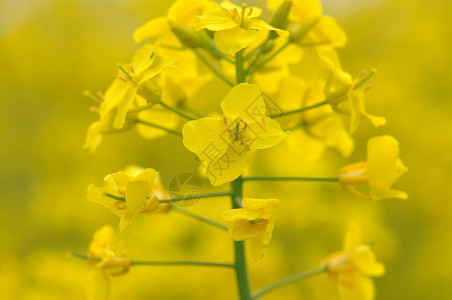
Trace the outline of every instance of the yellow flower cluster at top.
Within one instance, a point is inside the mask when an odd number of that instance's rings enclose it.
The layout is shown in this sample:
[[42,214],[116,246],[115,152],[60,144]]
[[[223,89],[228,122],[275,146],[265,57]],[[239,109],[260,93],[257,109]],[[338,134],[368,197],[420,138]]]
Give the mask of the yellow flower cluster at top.
[[[105,135],[136,128],[145,139],[155,140],[167,134],[181,136],[184,147],[196,155],[199,171],[214,187],[229,183],[241,186],[230,191],[234,199],[233,209],[222,212],[230,237],[237,242],[249,240],[252,257],[257,260],[263,257],[270,241],[275,223],[275,209],[281,202],[276,199],[242,198],[241,185],[248,171],[247,166],[255,162],[255,151],[273,147],[300,161],[317,160],[326,148],[336,149],[344,158],[350,156],[354,149],[353,133],[365,118],[375,126],[383,126],[387,120],[367,113],[365,94],[371,87],[367,82],[376,71],[361,72],[355,79],[343,69],[336,49],[345,45],[347,37],[334,19],[323,14],[319,0],[269,0],[267,9],[272,13],[267,22],[262,19],[262,9],[244,4],[239,6],[226,0],[220,4],[207,0],[177,0],[170,8],[166,16],[153,19],[136,30],[133,37],[137,43],[147,42],[142,45],[128,64],[118,64],[118,74],[104,93],[85,93],[99,105],[93,109],[100,118],[88,128],[85,147],[95,151]],[[152,169],[140,169],[135,167],[105,176],[103,187],[88,186],[88,199],[103,206],[120,218],[119,235],[113,238],[111,229],[105,227],[95,234],[88,256],[98,269],[89,275],[88,293],[94,299],[106,299],[110,276],[126,273],[131,264],[124,251],[126,238],[136,216],[141,213],[168,212],[171,206],[160,200],[169,198],[158,177],[158,172]],[[392,184],[407,170],[400,159],[397,139],[389,136],[380,136],[369,139],[367,161],[343,167],[339,175],[330,180],[338,182],[349,193],[365,199],[398,198],[407,199],[406,193],[392,189]],[[356,229],[351,229],[344,250],[327,258],[322,267],[338,285],[342,299],[374,299],[373,285],[369,277],[384,274],[383,266],[376,262],[369,246],[356,242]],[[206,91],[214,84],[228,89],[215,111],[203,112],[191,104],[202,101],[210,103],[218,100],[217,95],[207,95]]]

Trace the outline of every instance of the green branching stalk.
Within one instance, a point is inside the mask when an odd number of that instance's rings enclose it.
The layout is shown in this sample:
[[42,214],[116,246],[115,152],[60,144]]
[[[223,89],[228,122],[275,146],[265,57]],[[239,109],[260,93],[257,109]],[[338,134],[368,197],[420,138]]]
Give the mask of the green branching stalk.
[[321,267],[302,272],[289,277],[275,283],[269,286],[257,291],[252,295],[252,299],[256,299],[264,294],[282,286],[313,276],[324,272],[328,270],[325,268],[327,267],[323,266]]
[[226,230],[228,229],[228,227],[224,225],[212,220],[194,213],[188,210],[182,208],[176,205],[172,205],[171,208],[171,209],[180,213],[191,217],[202,222],[209,224],[221,229]]

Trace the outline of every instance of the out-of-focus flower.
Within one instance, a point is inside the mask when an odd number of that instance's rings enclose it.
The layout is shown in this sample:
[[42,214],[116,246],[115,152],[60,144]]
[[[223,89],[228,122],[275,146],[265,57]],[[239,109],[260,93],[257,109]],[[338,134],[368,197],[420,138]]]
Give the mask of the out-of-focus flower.
[[184,144],[187,149],[197,154],[200,160],[202,168],[213,186],[217,186],[236,179],[242,172],[245,166],[247,153],[250,149],[263,149],[271,147],[279,143],[287,135],[281,129],[279,123],[266,116],[266,106],[258,86],[251,84],[241,84],[234,87],[222,102],[221,106],[224,114],[222,118],[213,118],[207,117],[186,123],[182,131]]
[[136,43],[140,43],[144,40],[148,39],[152,40],[163,49],[168,48],[179,48],[182,46],[178,38],[173,33],[170,28],[174,25],[181,26],[188,29],[193,28],[197,16],[205,12],[212,10],[217,9],[217,5],[214,2],[206,0],[178,0],[170,7],[167,16],[153,19],[137,29],[134,33],[134,38]]
[[340,298],[344,300],[373,300],[375,297],[375,289],[373,281],[370,277],[376,277],[384,275],[385,271],[384,265],[376,260],[375,256],[371,249],[370,245],[361,243],[361,235],[360,228],[355,224],[351,224],[348,229],[344,244],[344,248],[341,252],[334,253],[325,259],[324,265],[331,279],[337,283]]
[[368,114],[365,107],[365,96],[364,98],[365,87],[359,86],[360,82],[363,78],[364,74],[355,80],[346,72],[342,70],[336,50],[330,49],[321,52],[320,57],[321,63],[326,67],[329,72],[329,76],[325,87],[326,99],[336,112],[342,113],[350,115],[350,131],[353,132],[358,126],[362,117],[366,118],[371,121],[374,126],[380,126],[385,125],[387,119]]
[[109,226],[106,225],[94,233],[93,240],[90,245],[87,257],[88,259],[88,263],[94,265],[94,269],[89,272],[86,278],[86,290],[89,300],[103,300],[108,299],[112,289],[110,276],[119,276],[127,273],[131,265],[131,261],[127,254],[124,252],[120,254],[115,252],[111,247],[114,237],[113,229]]
[[[385,135],[385,136],[374,137],[369,140],[367,146],[367,161],[350,165],[343,168],[339,177],[341,185],[348,191],[353,194],[365,199],[371,199],[375,200],[385,198],[396,198],[407,199],[406,192],[390,189],[393,184],[407,169],[399,158],[399,150],[398,141],[393,137]],[[352,187],[353,184],[362,184],[367,185],[369,192],[366,194]]]
[[130,168],[125,171],[121,171],[116,173],[110,174],[105,177],[105,186],[97,189],[92,183],[88,188],[88,192],[87,199],[93,202],[100,204],[109,210],[114,214],[120,218],[120,232],[126,231],[131,225],[135,216],[140,213],[146,213],[160,209],[158,200],[162,195],[162,190],[161,185],[157,179],[159,172],[149,168],[144,170],[134,168]]
[[[303,112],[302,114],[296,114],[286,117],[281,121],[284,127],[290,129],[290,135],[284,142],[288,145],[290,150],[303,156],[302,159],[306,161],[314,160],[320,157],[324,148],[329,147],[337,149],[343,156],[348,157],[352,152],[354,148],[354,143],[353,139],[338,115],[334,113],[331,107],[325,105],[321,107]],[[282,83],[278,94],[276,98],[279,106],[282,111],[289,111],[308,106],[318,103],[325,99],[322,80],[313,80],[309,85],[300,78],[291,76]]]
[[[303,46],[314,46],[319,50],[332,47],[335,48],[344,46],[347,42],[347,38],[345,33],[339,26],[334,18],[322,15],[322,8],[320,2],[317,0],[293,0],[289,16],[289,21],[291,21],[288,27],[292,41]],[[272,0],[268,1],[268,10],[274,10],[288,0]]]
[[216,32],[214,38],[215,42],[221,51],[227,54],[234,54],[243,49],[247,48],[259,40],[259,31],[267,32],[274,31],[284,37],[288,37],[288,32],[274,27],[259,19],[262,12],[261,8],[253,7],[248,7],[245,3],[240,7],[228,1],[221,2],[221,9],[210,11],[205,14],[198,17],[195,26],[195,30],[207,29]]
[[269,244],[272,236],[272,232],[274,228],[274,216],[275,210],[279,203],[279,200],[275,199],[265,199],[243,198],[242,203],[244,208],[223,211],[223,217],[226,222],[228,222],[228,231],[232,240],[239,241],[250,240],[250,248],[253,259],[257,260],[264,257],[266,248]]

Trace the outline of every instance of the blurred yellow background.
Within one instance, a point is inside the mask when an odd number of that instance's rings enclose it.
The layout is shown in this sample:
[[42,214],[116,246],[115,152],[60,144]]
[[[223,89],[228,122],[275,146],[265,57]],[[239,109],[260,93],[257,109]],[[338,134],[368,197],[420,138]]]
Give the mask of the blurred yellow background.
[[[94,154],[82,148],[88,126],[98,117],[89,111],[91,104],[82,94],[84,90],[104,90],[115,76],[117,63],[129,61],[136,47],[132,38],[133,30],[153,17],[164,15],[172,1],[154,0],[63,0],[0,0],[0,83],[2,94],[0,102],[0,200],[0,267],[0,299],[84,299],[83,281],[89,266],[79,259],[66,257],[66,251],[86,252],[93,232],[106,223],[116,226],[118,220],[105,209],[86,200],[86,187],[91,183],[100,184],[103,176],[133,164],[151,167],[161,172],[164,184],[180,172],[195,172],[195,158],[176,137],[168,136],[151,142],[144,140],[134,131],[108,136]],[[451,0],[388,1],[376,0],[329,0],[323,2],[326,14],[334,16],[349,35],[349,44],[340,51],[344,69],[355,75],[363,69],[376,68],[379,72],[372,80],[375,86],[369,94],[369,111],[388,118],[387,126],[376,129],[367,124],[354,133],[357,149],[350,159],[344,160],[335,153],[328,152],[319,170],[313,165],[305,166],[300,175],[335,175],[343,164],[364,160],[366,140],[374,135],[389,134],[400,140],[401,158],[410,169],[396,184],[396,188],[407,191],[410,200],[386,200],[371,202],[356,198],[342,191],[338,185],[315,183],[249,183],[244,190],[254,196],[281,199],[273,239],[267,255],[261,262],[249,262],[252,289],[257,289],[297,272],[317,266],[325,256],[340,249],[348,221],[355,220],[362,224],[366,237],[379,240],[374,250],[387,267],[387,275],[376,280],[377,299],[452,299],[452,189],[449,181],[452,177],[452,98],[451,94],[452,46]],[[232,244],[226,235],[186,217],[173,214],[137,218],[129,249],[133,258],[159,260],[202,259],[213,261],[232,261]],[[116,278],[112,299],[234,299],[236,295],[233,270],[173,266],[169,267],[135,267],[127,276]],[[334,285],[324,274],[271,292],[262,299],[336,299]],[[220,211],[228,208],[229,200],[202,200],[190,210],[221,221]],[[270,172],[278,162],[277,158],[255,168],[261,173]],[[264,1],[249,1],[256,5]]]

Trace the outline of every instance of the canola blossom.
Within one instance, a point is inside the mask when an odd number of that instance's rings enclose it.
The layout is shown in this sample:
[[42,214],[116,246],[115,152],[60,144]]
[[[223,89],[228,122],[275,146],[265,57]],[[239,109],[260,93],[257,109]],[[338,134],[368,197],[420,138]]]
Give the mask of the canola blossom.
[[353,223],[349,227],[344,242],[344,248],[341,252],[334,253],[327,258],[324,263],[330,278],[337,283],[340,298],[344,300],[375,299],[375,288],[371,277],[378,277],[384,275],[385,271],[384,265],[376,260],[375,254],[373,253],[370,245],[362,243],[360,229],[358,225]]
[[[326,273],[337,286],[339,298],[346,300],[374,300],[376,293],[372,278],[385,274],[384,265],[377,261],[370,244],[362,243],[358,225],[349,227],[343,250],[327,257],[320,267],[300,272],[255,291],[251,290],[248,277],[247,253],[259,263],[268,258],[273,235],[282,234],[275,227],[298,215],[309,195],[309,189],[297,184],[290,196],[265,196],[271,189],[253,190],[246,184],[253,181],[274,183],[288,181],[333,184],[363,199],[408,198],[405,192],[392,189],[394,183],[407,169],[400,159],[398,140],[388,135],[373,137],[367,143],[367,161],[343,167],[339,174],[322,177],[307,177],[302,174],[313,169],[300,167],[302,162],[318,163],[318,173],[325,169],[328,149],[334,149],[344,157],[351,156],[356,147],[354,134],[364,118],[376,126],[383,126],[387,119],[367,113],[365,93],[371,87],[368,83],[375,71],[360,73],[355,79],[342,68],[337,48],[345,46],[348,37],[333,17],[323,15],[319,0],[268,0],[267,7],[270,17],[266,20],[263,8],[224,1],[219,5],[213,1],[176,0],[165,16],[150,20],[134,32],[135,43],[148,42],[138,49],[130,64],[118,64],[118,75],[105,93],[85,94],[98,105],[91,109],[100,117],[88,129],[85,147],[95,151],[106,136],[135,129],[157,149],[174,158],[169,145],[177,143],[192,160],[192,167],[202,179],[191,173],[175,176],[168,183],[168,175],[162,170],[162,179],[154,168],[131,167],[105,176],[103,186],[89,185],[87,197],[89,201],[102,206],[119,218],[119,230],[116,235],[108,225],[96,232],[87,255],[74,254],[94,266],[86,278],[88,299],[107,299],[112,292],[111,276],[125,275],[133,266],[182,265],[229,268],[234,269],[237,300],[254,300],[275,289],[321,273]],[[217,229],[233,244],[233,262],[216,262],[200,260],[136,260],[131,258],[126,250],[132,230],[143,223],[137,221],[144,213],[153,217],[155,213],[168,213],[160,217],[171,222],[167,214],[179,213]],[[195,204],[201,206],[208,201],[215,204],[215,217],[196,213],[189,206]],[[230,198],[230,210],[215,200],[222,197]],[[298,203],[297,210],[290,216],[287,203]],[[263,165],[273,172],[268,176],[262,175]],[[167,169],[180,169],[175,156],[174,163]],[[308,240],[316,235],[299,233]],[[258,198],[250,198],[248,190],[254,195],[259,190]],[[209,192],[204,192],[204,184],[209,186]],[[308,228],[314,232],[316,223]]]

